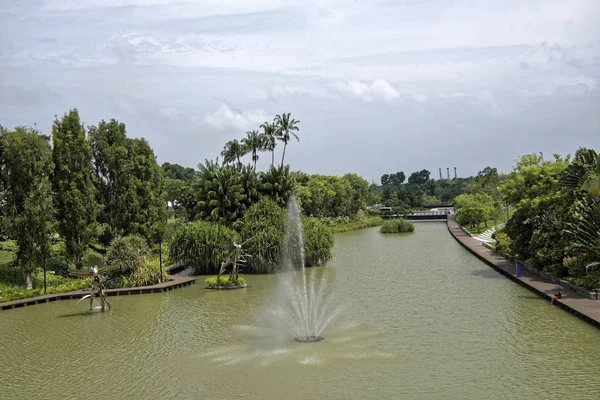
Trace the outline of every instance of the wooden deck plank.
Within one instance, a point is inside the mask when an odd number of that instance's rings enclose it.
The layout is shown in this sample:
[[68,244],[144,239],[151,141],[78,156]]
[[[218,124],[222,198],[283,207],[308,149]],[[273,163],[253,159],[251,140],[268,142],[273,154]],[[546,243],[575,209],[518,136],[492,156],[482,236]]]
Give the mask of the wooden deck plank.
[[[496,254],[491,250],[484,246],[483,243],[472,238],[460,228],[455,219],[455,215],[450,215],[447,222],[448,230],[457,241],[472,253],[504,276],[535,292],[549,301],[553,300],[553,295],[558,291],[559,285],[548,280],[525,269],[521,269],[520,277],[516,277],[516,268],[514,263]],[[563,295],[562,299],[554,299],[553,304],[576,315],[597,327],[600,328],[600,301],[588,299],[573,291],[563,287],[562,290]]]

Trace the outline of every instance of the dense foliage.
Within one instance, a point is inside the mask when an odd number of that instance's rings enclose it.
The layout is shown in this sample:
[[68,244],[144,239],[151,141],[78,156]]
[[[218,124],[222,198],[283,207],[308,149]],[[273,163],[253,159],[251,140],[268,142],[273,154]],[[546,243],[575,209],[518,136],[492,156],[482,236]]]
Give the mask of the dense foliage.
[[381,233],[403,233],[414,232],[414,224],[402,218],[396,219],[388,220],[384,222],[380,229]]
[[239,236],[235,231],[220,224],[203,221],[195,221],[187,224],[178,230],[175,234],[169,247],[169,256],[172,260],[186,265],[192,268],[196,274],[214,274],[218,273],[222,262],[226,260],[227,252],[225,246],[230,244],[235,241],[239,241]]
[[503,230],[495,237],[503,251],[526,261],[535,267],[552,273],[559,277],[566,277],[575,283],[592,288],[600,286],[600,197],[597,192],[600,167],[597,153],[589,149],[579,149],[572,162],[567,158],[556,156],[551,161],[542,161],[542,157],[535,154],[526,155],[520,158],[510,174],[500,184],[499,191],[505,200],[514,207],[514,212]]
[[83,255],[93,238],[98,206],[95,201],[95,188],[93,184],[92,151],[90,144],[86,139],[86,133],[84,127],[80,122],[77,110],[72,110],[61,119],[56,119],[52,128],[53,158],[54,163],[53,188],[55,195],[55,207],[61,236],[65,238],[67,254],[78,270],[83,267]]
[[53,215],[50,177],[54,167],[52,160],[52,153],[49,143],[49,138],[43,136],[37,131],[20,127],[12,131],[3,131],[1,141],[0,166],[2,173],[3,185],[5,189],[4,198],[4,210],[6,230],[10,237],[14,238],[17,244],[16,259],[17,264],[26,277],[26,289],[33,289],[32,272],[43,263],[44,257],[48,254],[50,245],[50,235],[53,230]]
[[424,205],[431,204],[450,203],[457,196],[466,192],[468,186],[473,178],[460,178],[435,180],[430,178],[430,171],[424,169],[410,174],[407,183],[404,183],[406,177],[403,171],[390,174],[384,174],[381,178],[381,185],[372,184],[370,189],[373,201],[377,202],[380,201],[387,206],[402,209],[409,209],[412,207],[420,207]]

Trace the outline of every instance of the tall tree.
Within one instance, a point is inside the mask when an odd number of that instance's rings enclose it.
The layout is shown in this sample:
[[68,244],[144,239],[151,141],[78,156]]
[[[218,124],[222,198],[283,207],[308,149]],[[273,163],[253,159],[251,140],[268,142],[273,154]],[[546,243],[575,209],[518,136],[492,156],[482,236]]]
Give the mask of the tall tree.
[[252,130],[247,132],[246,133],[247,137],[243,138],[241,142],[243,147],[245,148],[247,152],[251,153],[252,159],[254,163],[254,170],[256,170],[256,163],[259,158],[258,152],[263,150],[265,147],[265,141],[264,137],[256,130]]
[[83,255],[94,233],[97,208],[95,198],[95,189],[93,184],[92,153],[90,144],[86,139],[86,135],[84,127],[80,122],[78,111],[74,109],[60,119],[56,119],[52,128],[53,158],[54,163],[53,186],[55,197],[55,206],[59,223],[59,231],[65,239],[67,256],[71,258],[77,269],[81,269],[83,265]]
[[293,131],[299,131],[298,124],[301,122],[289,117],[292,115],[289,113],[284,113],[281,115],[276,115],[274,122],[278,135],[278,139],[284,143],[284,147],[282,157],[281,167],[283,167],[284,159],[287,145],[290,140],[292,136],[299,142],[298,136]]
[[109,122],[103,120],[96,126],[88,126],[88,135],[92,145],[93,155],[93,161],[95,169],[95,180],[98,202],[102,207],[98,220],[108,228],[103,237],[106,246],[113,237],[123,234],[128,221],[130,217],[129,206],[127,202],[128,192],[133,190],[130,159],[128,150],[125,124],[119,122],[112,118]]
[[265,122],[259,126],[262,130],[262,134],[265,139],[264,150],[272,152],[272,159],[271,166],[275,165],[274,164],[274,151],[276,147],[277,132],[276,127],[274,123]]
[[163,184],[163,172],[157,163],[152,150],[144,139],[127,139],[126,134],[126,129],[124,124],[113,119],[108,122],[102,121],[97,125],[89,127],[89,134],[93,150],[99,201],[102,206],[99,221],[109,226],[109,233],[103,236],[108,240],[119,235],[139,234],[143,236],[150,242],[156,241],[154,230],[159,225],[163,223],[167,216],[166,202]]
[[196,173],[195,169],[187,167],[187,168],[175,163],[173,164],[166,162],[161,165],[161,167],[163,170],[165,179],[175,179],[183,181],[191,181],[195,177]]
[[138,234],[144,237],[150,243],[157,243],[162,239],[161,230],[165,223],[167,218],[166,192],[164,186],[163,172],[157,162],[152,149],[144,138],[128,139],[128,147],[131,164],[132,181],[134,190],[128,190],[128,206],[131,211],[129,220],[124,228],[124,235]]
[[50,177],[53,170],[52,153],[47,136],[41,136],[36,130],[19,127],[12,131],[4,131],[2,137],[2,149],[0,163],[6,191],[6,206],[7,216],[6,220],[8,231],[16,240],[18,247],[16,261],[26,274],[26,289],[32,289],[32,271],[42,263],[49,250],[49,237],[53,226],[51,187]]
[[225,144],[224,148],[221,152],[221,156],[224,156],[223,163],[227,164],[237,160],[238,165],[241,165],[240,157],[246,154],[244,147],[237,139],[234,139],[229,141]]

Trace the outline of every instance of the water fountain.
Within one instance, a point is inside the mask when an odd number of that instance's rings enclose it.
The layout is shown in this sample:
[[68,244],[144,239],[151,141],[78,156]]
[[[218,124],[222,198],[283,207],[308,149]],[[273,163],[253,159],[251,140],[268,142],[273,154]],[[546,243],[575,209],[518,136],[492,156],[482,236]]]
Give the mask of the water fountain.
[[295,342],[315,342],[323,339],[322,334],[325,329],[340,313],[342,307],[334,307],[331,294],[328,290],[326,273],[316,282],[316,271],[308,271],[305,266],[304,245],[301,214],[296,200],[293,196],[288,200],[286,221],[284,227],[284,241],[282,259],[282,270],[278,276],[278,286],[273,306],[269,310],[269,320],[273,327],[293,335]]

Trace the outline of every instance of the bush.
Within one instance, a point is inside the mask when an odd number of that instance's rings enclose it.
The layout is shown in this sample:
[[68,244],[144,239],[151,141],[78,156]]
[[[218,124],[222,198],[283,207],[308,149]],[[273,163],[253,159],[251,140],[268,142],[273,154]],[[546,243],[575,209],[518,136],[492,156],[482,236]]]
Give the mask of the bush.
[[161,273],[159,260],[153,260],[145,259],[140,265],[131,275],[122,277],[121,282],[122,287],[137,287],[154,285],[168,280],[169,276],[164,263],[163,265],[162,276]]
[[247,284],[244,278],[239,278],[231,280],[227,277],[222,276],[220,277],[212,277],[205,280],[205,282],[209,288],[216,288],[236,286],[241,285]]
[[252,238],[245,246],[245,251],[252,256],[248,261],[253,272],[260,273],[271,273],[275,272],[279,269],[281,262],[281,254],[283,247],[283,230],[285,218],[285,210],[272,200],[266,197],[264,197],[249,208],[237,226],[244,240]]
[[150,250],[145,239],[138,235],[130,235],[123,237],[118,237],[113,240],[108,251],[107,266],[115,266],[119,268],[119,272],[123,274],[134,274],[140,266],[150,254]]
[[402,218],[397,219],[389,220],[384,222],[380,229],[381,233],[401,233],[414,232],[414,224]]
[[331,259],[333,255],[332,251],[334,244],[334,235],[332,229],[327,226],[316,218],[309,217],[303,219],[303,229],[305,253],[305,262],[307,266],[318,265],[324,264]]
[[231,229],[216,223],[201,221],[195,221],[187,224],[174,234],[172,242],[169,246],[169,258],[174,261],[182,263],[193,268],[195,274],[203,274],[216,273],[219,271],[221,263],[226,259],[228,252],[223,246],[239,240],[237,233]]
[[510,255],[512,250],[511,251],[512,242],[510,238],[506,233],[499,231],[495,231],[492,236],[496,241],[495,250],[499,253],[503,254]]

